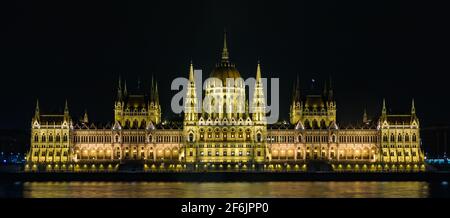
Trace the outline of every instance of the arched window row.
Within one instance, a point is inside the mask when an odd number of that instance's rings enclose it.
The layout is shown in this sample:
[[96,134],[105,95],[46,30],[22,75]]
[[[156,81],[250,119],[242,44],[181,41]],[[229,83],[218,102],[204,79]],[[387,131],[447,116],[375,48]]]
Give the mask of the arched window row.
[[[49,134],[48,137],[44,134],[42,134],[41,137],[41,142],[60,142],[61,140],[61,138],[59,134],[57,134],[54,138],[52,134]],[[37,133],[35,133],[33,141],[35,142],[39,142],[39,137]],[[63,142],[67,142],[68,140],[67,134],[65,133],[63,137]]]
[[[395,139],[394,133],[391,133],[390,138],[390,142],[410,142],[411,139],[413,143],[414,142],[417,142],[417,137],[415,133],[414,132],[411,138],[408,133],[404,134],[400,134],[400,132]],[[385,133],[382,138],[383,138],[383,142],[388,142],[388,137]]]
[[111,141],[111,136],[104,135],[96,136],[84,136],[80,135],[82,136],[77,136],[73,137],[74,142],[83,143],[110,143]]

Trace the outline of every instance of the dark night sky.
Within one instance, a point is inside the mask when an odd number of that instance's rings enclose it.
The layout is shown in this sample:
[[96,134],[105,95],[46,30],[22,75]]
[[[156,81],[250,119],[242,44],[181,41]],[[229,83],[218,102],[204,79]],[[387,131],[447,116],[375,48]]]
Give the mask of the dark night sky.
[[1,24],[0,29],[0,128],[29,128],[37,97],[44,113],[63,109],[65,97],[69,102],[72,116],[77,117],[87,108],[91,120],[106,122],[113,119],[113,101],[119,73],[128,81],[129,87],[136,86],[138,77],[148,87],[152,73],[159,80],[164,117],[170,116],[170,98],[176,93],[170,90],[170,84],[173,78],[187,75],[190,60],[207,75],[217,61],[222,44],[222,33],[225,27],[228,32],[230,56],[244,77],[254,76],[257,60],[261,60],[264,76],[281,78],[281,118],[287,119],[292,85],[297,73],[301,76],[303,89],[309,87],[309,82],[314,76],[322,87],[323,80],[332,75],[338,107],[338,119],[342,122],[355,122],[361,119],[364,106],[372,117],[380,112],[382,98],[386,97],[388,107],[392,112],[409,113],[411,98],[416,98],[416,106],[423,125],[450,123],[447,79],[449,54],[448,14],[445,7],[429,3],[422,5],[408,1],[354,1],[344,3],[340,1],[205,1],[149,1],[145,4],[132,3],[124,4],[105,2],[99,3],[75,1],[36,2],[16,1],[0,7]]

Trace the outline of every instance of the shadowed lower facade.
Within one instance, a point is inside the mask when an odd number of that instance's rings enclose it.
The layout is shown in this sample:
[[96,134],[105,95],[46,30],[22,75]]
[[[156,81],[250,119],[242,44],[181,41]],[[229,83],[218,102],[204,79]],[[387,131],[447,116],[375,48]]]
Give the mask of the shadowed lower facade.
[[381,114],[377,119],[369,120],[365,111],[361,122],[352,126],[340,126],[336,119],[336,105],[331,80],[324,87],[323,91],[303,94],[300,87],[298,77],[294,86],[290,111],[290,121],[268,124],[265,118],[266,100],[261,79],[262,75],[261,64],[256,64],[255,81],[252,99],[247,100],[244,84],[238,82],[230,86],[223,81],[241,78],[240,73],[230,59],[225,36],[224,44],[220,60],[209,77],[220,79],[205,82],[205,99],[221,99],[211,104],[219,105],[220,110],[212,112],[195,110],[199,108],[196,87],[204,84],[196,84],[194,78],[194,67],[191,62],[189,69],[189,82],[184,104],[184,121],[162,121],[157,83],[153,81],[149,93],[140,87],[129,91],[125,82],[119,79],[114,107],[114,119],[112,123],[103,125],[90,122],[87,113],[78,121],[72,119],[67,101],[63,114],[47,114],[41,113],[38,101],[31,125],[31,146],[27,155],[26,171],[90,171],[94,172],[117,171],[126,166],[133,165],[144,171],[302,171],[323,170],[346,171],[425,171],[424,156],[421,147],[420,126],[413,100],[410,113],[398,115],[388,114],[384,99]]

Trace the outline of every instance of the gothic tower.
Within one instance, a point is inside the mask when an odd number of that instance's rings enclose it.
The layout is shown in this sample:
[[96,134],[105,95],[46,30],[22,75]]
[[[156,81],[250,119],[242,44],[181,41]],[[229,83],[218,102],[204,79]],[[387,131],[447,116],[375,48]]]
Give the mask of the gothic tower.
[[148,98],[145,96],[147,96],[140,86],[140,82],[138,80],[137,89],[128,92],[126,80],[122,90],[122,82],[120,78],[119,78],[116,98],[114,106],[114,115],[116,124],[126,128],[144,128],[151,122],[154,124],[159,124],[161,121],[161,108],[159,102],[159,97],[157,83],[152,79],[150,94]]
[[185,109],[184,114],[184,134],[187,138],[187,141],[190,143],[194,142],[196,138],[197,133],[198,119],[197,102],[196,87],[194,73],[194,68],[191,60],[189,71],[189,75],[188,88],[184,104]]
[[253,109],[252,113],[252,117],[255,124],[264,124],[266,123],[265,110],[265,101],[264,94],[263,85],[261,77],[261,69],[260,64],[258,61],[257,67],[256,78],[253,96],[252,103],[252,109]]
[[296,83],[294,83],[293,89],[292,102],[290,108],[290,123],[295,125],[296,124],[299,122],[302,115],[302,105],[300,91],[300,87],[299,76],[297,75]]
[[149,120],[154,124],[159,124],[161,121],[161,107],[159,101],[158,85],[156,81],[154,83],[153,77],[152,79],[152,84],[149,102],[148,106]]

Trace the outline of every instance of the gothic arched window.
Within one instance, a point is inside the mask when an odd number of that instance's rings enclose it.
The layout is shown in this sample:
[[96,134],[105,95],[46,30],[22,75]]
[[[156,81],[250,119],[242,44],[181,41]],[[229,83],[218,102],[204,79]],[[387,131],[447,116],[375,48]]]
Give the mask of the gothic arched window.
[[412,141],[415,142],[417,141],[416,134],[414,133],[412,137]]
[[45,134],[43,134],[41,140],[42,142],[46,142],[46,139]]
[[321,120],[320,124],[320,128],[324,129],[325,128],[327,127],[325,121],[323,120]]
[[305,123],[304,124],[305,128],[311,128],[310,121],[309,120],[305,120]]
[[262,140],[262,138],[261,133],[257,133],[257,142],[261,142]]
[[63,138],[63,142],[67,142],[68,139],[67,134],[64,134]]
[[38,134],[35,134],[34,138],[34,142],[38,142]]
[[193,142],[194,141],[194,137],[193,133],[189,133],[189,142]]
[[312,126],[314,129],[318,128],[318,124],[317,120],[313,120],[312,125]]
[[403,141],[402,140],[402,138],[401,134],[399,134],[397,140],[399,142]]

